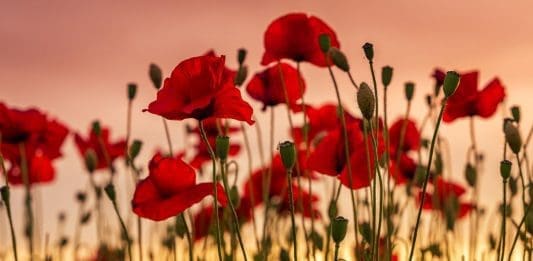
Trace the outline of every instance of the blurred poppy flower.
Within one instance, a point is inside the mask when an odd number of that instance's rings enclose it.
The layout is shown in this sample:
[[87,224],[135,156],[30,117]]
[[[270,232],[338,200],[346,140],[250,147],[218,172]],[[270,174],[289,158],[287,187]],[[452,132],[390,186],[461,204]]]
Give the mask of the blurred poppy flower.
[[[133,212],[142,217],[157,221],[163,220],[181,213],[196,203],[200,202],[204,198],[209,195],[213,195],[213,183],[208,182],[204,183],[196,184],[196,175],[194,169],[180,159],[170,157],[166,157],[156,154],[151,160],[149,164],[149,176],[138,183],[132,201],[132,206]],[[218,184],[217,189],[219,203],[224,207],[227,201],[222,187]]]
[[[452,203],[456,209],[453,210],[455,214],[455,218],[463,218],[474,208],[474,204],[470,203],[466,203],[461,201],[461,197],[466,193],[466,189],[462,186],[456,183],[447,181],[440,177],[438,177],[434,184],[433,190],[433,194],[427,193],[426,194],[424,202],[423,209],[428,210],[435,210],[440,211],[443,215],[450,214],[450,203]],[[420,192],[419,197],[419,201],[421,200],[422,192]]]
[[266,65],[282,59],[290,59],[297,62],[308,62],[321,67],[327,66],[326,59],[319,46],[318,41],[319,35],[326,34],[331,38],[331,46],[339,48],[339,42],[335,33],[327,24],[320,19],[314,16],[309,16],[303,13],[290,13],[275,20],[269,25],[264,35],[264,43],[265,51],[262,58],[261,64]]
[[92,128],[89,129],[89,134],[87,138],[82,137],[79,133],[75,133],[74,138],[77,148],[82,158],[84,158],[87,150],[91,149],[95,151],[97,156],[97,169],[103,169],[108,168],[113,166],[114,160],[125,155],[126,142],[124,139],[114,142],[111,141],[110,136],[110,129],[102,127],[100,135],[100,139],[96,134]]
[[[419,150],[421,137],[414,121],[410,119],[405,119],[401,118],[394,122],[389,129],[390,157],[389,173],[395,180],[396,184],[403,184],[409,181],[412,181],[415,176],[417,165],[413,159],[409,156],[409,152]],[[402,139],[402,129],[405,125],[405,128]],[[399,147],[401,142],[401,148]]]
[[191,118],[198,120],[202,120],[210,118],[229,118],[241,121],[245,121],[250,124],[253,124],[251,106],[242,99],[240,92],[234,85],[232,81],[224,78],[225,64],[225,58],[211,55],[205,55],[187,59],[178,64],[171,74],[170,78],[165,79],[163,87],[158,92],[157,99],[149,104],[148,109],[144,110],[171,120],[181,120]]
[[[194,235],[193,239],[196,241],[200,240],[210,234],[211,230],[215,227],[214,222],[214,210],[212,205],[204,207],[194,215],[193,220],[194,230]],[[222,218],[224,212],[221,207],[218,212],[219,214],[219,218]]]
[[[273,106],[286,103],[284,86],[286,89],[288,99],[289,107],[293,108],[298,106],[296,102],[301,98],[305,90],[305,83],[302,77],[296,69],[290,65],[285,63],[280,63],[269,67],[261,72],[255,74],[246,87],[248,94],[253,98],[263,103],[263,111],[269,106]],[[281,80],[283,76],[284,84]]]
[[50,182],[54,179],[55,172],[52,161],[61,156],[61,148],[68,133],[68,129],[61,123],[56,120],[48,119],[45,114],[35,109],[21,110],[8,107],[0,102],[0,133],[2,137],[0,148],[3,156],[10,164],[7,173],[9,181],[14,185],[23,184],[22,169],[22,156],[21,152],[24,152],[24,157],[26,160],[28,172],[28,180],[29,184]]
[[471,116],[479,116],[483,118],[490,118],[496,111],[498,105],[505,99],[505,89],[499,79],[495,78],[488,83],[482,90],[478,90],[478,71],[469,72],[461,74],[461,79],[458,87],[454,94],[448,98],[443,117],[443,122],[451,122],[459,118]]

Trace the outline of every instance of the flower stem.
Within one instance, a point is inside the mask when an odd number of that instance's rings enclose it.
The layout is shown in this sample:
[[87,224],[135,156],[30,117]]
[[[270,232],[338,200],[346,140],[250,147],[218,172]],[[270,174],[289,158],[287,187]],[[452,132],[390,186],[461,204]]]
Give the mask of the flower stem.
[[293,248],[294,261],[297,261],[298,254],[297,253],[297,243],[296,230],[296,226],[294,210],[294,198],[292,184],[292,170],[288,169],[287,170],[287,174],[289,195],[289,204],[291,216],[292,230],[292,238],[294,243]]
[[28,169],[28,162],[27,162],[25,146],[22,142],[19,145],[19,149],[21,160],[21,167],[22,177],[25,188],[25,205],[27,218],[27,222],[26,226],[30,253],[30,260],[33,260],[34,251],[33,238],[33,227],[34,219],[32,207],[31,189],[30,184]]
[[506,211],[506,195],[507,179],[504,179],[503,182],[503,209],[502,218],[502,222],[501,241],[502,239],[501,246],[501,256],[501,261],[503,261],[504,257],[505,249],[506,227],[506,219],[507,215]]
[[115,212],[118,218],[122,229],[123,235],[125,238],[127,244],[127,248],[129,259],[130,261],[134,259],[133,258],[131,250],[131,242],[129,234],[127,228],[121,215],[117,205],[116,200],[112,200],[112,204]]
[[[11,236],[12,245],[13,253],[15,261],[18,261],[18,255],[17,248],[16,235],[15,235],[13,222],[11,210],[10,200],[9,198],[10,188],[8,180],[7,172],[5,167],[3,155],[2,154],[0,150],[0,165],[2,172],[5,177],[5,187],[1,189],[3,189],[7,190],[7,198],[2,198],[6,207],[7,216],[8,218]],[[2,141],[1,138],[1,132],[0,135],[0,146]]]
[[[517,227],[517,231],[513,240],[513,242],[511,246],[510,251],[508,255],[508,260],[512,260],[511,258],[519,236],[521,228],[524,224],[528,214],[532,209],[531,208],[533,205],[532,203],[530,203],[527,208],[521,221]],[[503,253],[502,251],[502,255],[503,257]]]
[[420,221],[422,211],[425,199],[425,195],[427,190],[427,184],[429,180],[430,175],[431,165],[433,158],[435,143],[437,139],[438,132],[442,118],[447,99],[444,97],[441,107],[436,124],[435,130],[434,130],[431,142],[429,153],[429,157],[426,170],[426,175],[424,180],[422,194],[418,211],[415,228],[414,229],[413,240],[411,245],[409,257],[409,261],[413,260],[414,251],[416,243],[417,237]]
[[338,244],[337,242],[335,245],[334,257],[334,261],[337,261],[338,259],[338,254],[340,246],[339,242]]
[[210,155],[212,160],[212,171],[213,187],[214,205],[216,229],[216,238],[219,261],[223,260],[222,256],[221,241],[221,233],[219,217],[218,200],[218,194],[217,185],[218,183],[216,175],[216,159],[212,148],[208,140],[202,121],[199,121],[199,125],[201,136],[208,149]]

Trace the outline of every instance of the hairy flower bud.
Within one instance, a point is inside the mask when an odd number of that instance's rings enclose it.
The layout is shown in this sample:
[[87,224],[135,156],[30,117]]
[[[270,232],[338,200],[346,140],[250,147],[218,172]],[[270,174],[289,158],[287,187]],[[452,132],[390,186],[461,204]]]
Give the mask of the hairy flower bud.
[[137,84],[135,83],[129,83],[127,86],[127,92],[128,98],[130,101],[134,99],[136,95],[137,91]]
[[93,149],[89,149],[85,152],[84,159],[86,168],[88,172],[92,174],[96,169],[98,165],[98,159],[96,153]]
[[369,61],[372,61],[374,57],[374,53],[373,44],[367,42],[363,45],[363,49],[366,57]]
[[512,162],[508,160],[502,160],[500,163],[500,173],[501,177],[505,180],[509,178],[511,174]]
[[331,46],[331,41],[330,36],[324,33],[319,35],[318,40],[320,48],[323,53],[327,53],[330,50]]
[[111,183],[109,183],[109,184],[105,186],[104,190],[109,199],[113,202],[115,202],[116,198],[116,193],[114,185]]
[[460,80],[460,76],[457,72],[453,71],[448,71],[444,79],[443,88],[444,93],[446,98],[450,97],[456,90],[459,84]]
[[162,82],[162,71],[159,66],[153,63],[149,65],[149,75],[152,82],[155,88],[159,90],[161,88]]
[[363,82],[362,82],[357,92],[357,102],[360,110],[364,118],[368,120],[372,118],[374,111],[375,103],[375,99],[371,90],[367,83]]
[[411,101],[414,95],[415,85],[413,82],[409,82],[405,83],[405,89],[404,87],[405,92],[405,96],[407,100],[407,101]]
[[100,122],[96,120],[97,121],[93,121],[92,126],[92,131],[97,137],[101,135],[101,127]]
[[129,156],[131,160],[134,160],[139,154],[142,147],[142,141],[138,140],[134,140],[130,146],[129,149]]
[[8,186],[2,186],[0,189],[0,193],[2,201],[4,201],[7,207],[7,204],[9,204],[10,197],[10,193],[9,188]]
[[236,86],[240,86],[243,84],[247,77],[248,73],[248,67],[246,66],[240,66],[238,70],[234,79],[234,83]]
[[296,153],[294,143],[290,141],[286,141],[284,142],[283,142],[278,145],[279,147],[281,157],[283,164],[287,170],[292,170],[295,164],[296,157]]
[[239,48],[238,51],[237,58],[239,65],[242,65],[244,62],[246,58],[247,54],[247,50],[243,48]]
[[518,123],[520,122],[521,116],[521,111],[519,106],[512,106],[510,110],[511,110],[511,113],[514,121]]
[[504,132],[505,134],[505,138],[508,144],[512,151],[516,154],[520,152],[522,145],[522,140],[518,129],[515,125],[510,122],[506,122],[508,123],[505,126]]
[[383,84],[385,88],[387,88],[391,82],[393,74],[393,68],[390,66],[384,66],[382,69],[382,75],[381,73],[382,79],[382,84]]
[[465,168],[465,178],[468,184],[472,187],[473,187],[476,185],[477,181],[477,173],[476,169],[472,164],[468,163]]
[[330,56],[333,63],[336,66],[340,69],[345,72],[348,72],[350,69],[347,59],[343,52],[339,50],[339,49],[335,47],[331,47],[330,50]]
[[341,216],[339,216],[332,220],[332,235],[333,241],[337,244],[338,244],[343,241],[345,237],[347,232],[347,228],[348,220]]
[[219,159],[223,161],[227,160],[230,145],[229,144],[229,137],[227,136],[217,136],[216,138],[215,145],[215,149],[216,155]]

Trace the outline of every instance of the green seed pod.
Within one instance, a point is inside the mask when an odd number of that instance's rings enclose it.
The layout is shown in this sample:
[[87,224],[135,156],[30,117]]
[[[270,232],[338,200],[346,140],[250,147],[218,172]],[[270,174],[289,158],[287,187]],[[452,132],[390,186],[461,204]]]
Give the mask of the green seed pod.
[[338,212],[338,208],[336,203],[335,200],[331,200],[328,207],[328,215],[330,219],[331,220],[332,220],[336,217]]
[[215,145],[215,149],[216,155],[220,160],[225,161],[226,161],[228,156],[230,144],[229,146],[229,137],[227,136],[217,136],[216,138]]
[[415,85],[413,82],[409,82],[405,83],[405,96],[407,101],[411,101],[414,95]]
[[295,146],[293,142],[289,141],[284,141],[286,142],[283,142],[278,145],[280,152],[280,154],[283,164],[287,170],[292,170],[295,164],[296,156]]
[[240,66],[241,65],[244,63],[244,62],[246,58],[247,54],[247,50],[243,48],[242,48],[238,49],[237,59]]
[[508,160],[502,160],[500,163],[500,173],[501,177],[505,180],[509,178],[511,174],[512,162]]
[[525,224],[526,229],[528,233],[533,234],[533,211],[530,210],[526,215]]
[[505,131],[504,129],[505,137],[507,143],[513,152],[513,153],[518,154],[520,151],[522,146],[522,142],[520,134],[518,128],[513,124],[509,122],[505,125]]
[[338,244],[343,241],[345,237],[347,232],[347,228],[348,220],[341,216],[339,216],[332,220],[332,235],[333,241],[337,244]]
[[114,185],[111,183],[109,183],[109,184],[105,186],[104,190],[109,199],[113,202],[115,202],[116,198],[116,193]]
[[101,127],[100,122],[96,120],[92,122],[92,131],[96,136],[100,136],[101,134]]
[[477,173],[475,168],[472,164],[468,163],[465,168],[465,178],[470,187],[475,187],[477,180]]
[[92,174],[96,169],[98,165],[98,159],[96,153],[93,149],[88,149],[85,153],[84,159],[86,168],[88,172]]
[[234,83],[236,86],[240,86],[243,84],[247,77],[248,73],[248,67],[246,66],[240,66],[238,70],[234,79]]
[[230,199],[234,207],[237,208],[239,206],[240,202],[240,197],[239,193],[238,188],[237,186],[232,186],[230,189],[229,193],[230,195]]
[[373,44],[367,42],[363,45],[363,49],[366,57],[369,61],[372,61],[374,57],[374,53]]
[[138,140],[134,140],[130,146],[129,149],[129,156],[132,161],[138,156],[142,147],[142,141]]
[[363,82],[362,82],[357,92],[357,102],[360,110],[362,114],[365,119],[370,120],[373,116],[374,111],[375,107],[375,99],[371,90],[367,83]]
[[318,38],[319,45],[322,52],[325,53],[326,53],[330,50],[331,46],[331,40],[329,36],[330,35],[324,34],[320,34]]
[[382,79],[382,84],[383,84],[385,88],[387,88],[391,82],[393,74],[393,68],[390,66],[384,66],[382,69],[382,75],[381,73]]
[[513,197],[517,195],[518,191],[518,178],[511,178],[513,177],[509,178],[509,189],[511,193],[511,197]]
[[128,98],[130,101],[134,99],[136,95],[137,91],[137,84],[135,83],[129,83],[127,86],[127,92]]
[[331,59],[334,65],[338,67],[340,69],[345,72],[348,72],[350,69],[347,59],[343,52],[339,50],[339,49],[335,47],[331,47],[329,52],[330,54]]
[[521,116],[521,111],[519,106],[512,106],[510,110],[511,110],[511,113],[514,121],[518,123],[520,122]]
[[460,80],[460,76],[457,72],[453,71],[448,71],[446,74],[443,85],[443,89],[446,98],[450,97],[456,90],[459,84]]
[[162,82],[162,71],[160,67],[153,63],[149,65],[149,76],[155,88],[158,90],[161,88]]
[[6,205],[9,204],[10,197],[10,193],[9,188],[8,186],[2,186],[0,189],[0,193],[2,200],[3,201],[4,201]]

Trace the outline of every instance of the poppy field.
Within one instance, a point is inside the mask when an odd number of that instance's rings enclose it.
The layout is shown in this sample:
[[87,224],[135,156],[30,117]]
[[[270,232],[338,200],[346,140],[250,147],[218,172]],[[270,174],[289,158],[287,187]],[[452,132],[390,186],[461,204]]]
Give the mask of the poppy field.
[[[359,61],[347,58],[342,36],[325,19],[305,13],[293,12],[274,17],[262,32],[263,53],[259,64],[250,64],[245,46],[232,53],[218,53],[215,46],[205,52],[187,54],[188,58],[176,61],[173,68],[163,68],[156,63],[143,64],[151,86],[140,86],[125,79],[124,101],[127,107],[122,129],[111,129],[103,119],[84,119],[86,131],[81,132],[46,110],[30,105],[19,107],[0,97],[0,162],[1,178],[0,225],[5,244],[0,244],[0,260],[353,260],[532,260],[533,242],[533,167],[528,155],[533,128],[519,106],[505,102],[513,94],[502,79],[473,70],[457,71],[436,66],[428,77],[432,83],[428,91],[411,81],[397,82],[393,65],[375,66],[374,61],[386,64],[378,46],[368,42],[359,44]],[[76,207],[57,214],[58,232],[43,232],[39,225],[47,204],[63,204],[36,200],[36,188],[50,185],[63,174],[56,170],[60,158],[79,158],[78,176],[88,185],[79,187],[74,195],[65,194],[64,199],[75,202]],[[163,147],[135,133],[132,114],[159,119],[156,128],[166,142]],[[499,121],[499,150],[484,151],[478,121]],[[311,67],[327,76],[323,102],[309,102],[307,93],[317,86],[301,68]],[[485,195],[479,191],[482,179],[489,179],[498,185],[489,189],[502,197],[488,205],[479,203]],[[442,130],[443,125],[453,125],[466,122],[460,134],[467,137],[468,144],[458,144],[455,137]],[[456,158],[466,159],[461,173],[450,174]],[[138,104],[139,92],[153,92],[152,102]],[[449,155],[453,146],[467,146],[467,155]],[[74,155],[63,153],[66,142],[74,143],[77,151]],[[13,204],[12,191],[21,191],[22,204]],[[391,100],[404,100],[406,107],[390,109]],[[356,72],[353,63],[364,63],[369,74]],[[63,229],[67,219],[75,224],[73,231]],[[486,161],[487,154],[498,154],[498,162]],[[414,102],[422,102],[424,110],[413,112]],[[275,139],[274,131],[285,132],[287,139]],[[402,95],[391,95],[389,88],[402,89]],[[351,97],[342,96],[340,88],[349,89]],[[172,128],[181,128],[184,135],[176,135]],[[149,155],[148,161],[139,155]]]

